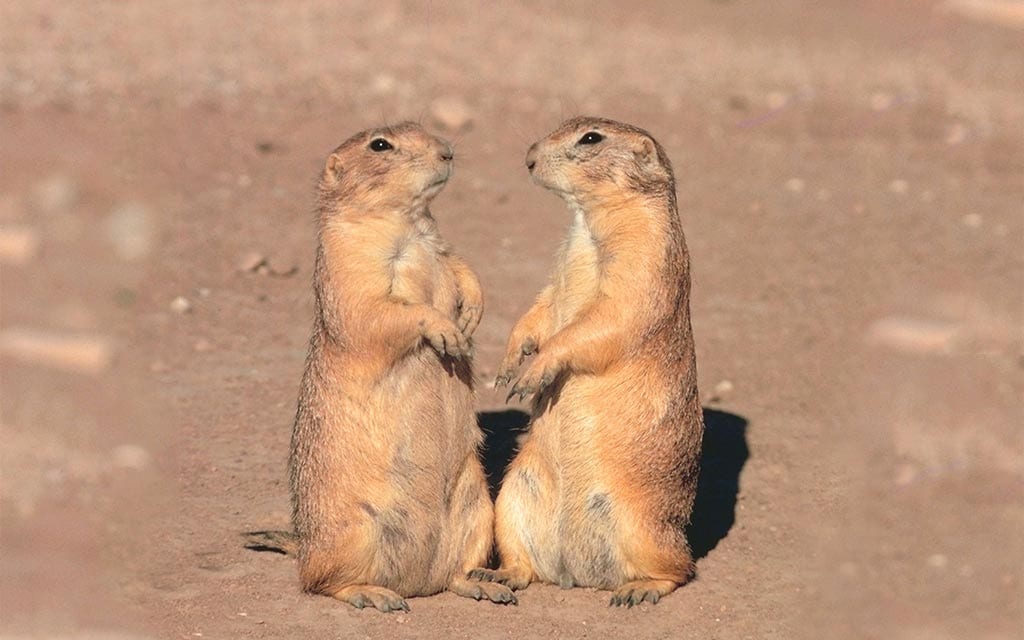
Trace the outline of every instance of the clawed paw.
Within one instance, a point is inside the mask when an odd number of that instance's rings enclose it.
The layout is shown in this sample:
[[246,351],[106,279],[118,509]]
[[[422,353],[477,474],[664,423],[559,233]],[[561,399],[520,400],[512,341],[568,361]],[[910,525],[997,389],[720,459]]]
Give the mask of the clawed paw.
[[517,590],[525,588],[530,582],[529,578],[512,571],[500,569],[496,570],[481,568],[470,570],[468,574],[470,580],[486,583],[496,583],[504,585],[513,590]]
[[661,594],[656,590],[652,590],[640,588],[623,588],[615,592],[612,596],[609,602],[609,606],[623,606],[630,608],[645,601],[655,604],[660,600]]
[[469,342],[460,330],[450,320],[429,325],[423,321],[422,333],[424,337],[439,354],[443,356],[447,355],[456,358],[462,358],[470,354]]
[[483,312],[483,305],[465,305],[460,310],[460,314],[457,323],[458,329],[467,339],[473,334],[480,322]]
[[538,343],[536,339],[532,337],[528,337],[521,341],[517,348],[508,352],[499,367],[499,374],[496,376],[494,386],[497,388],[503,387],[509,384],[515,376],[518,369],[526,357],[535,353],[538,348]]
[[510,401],[514,396],[518,395],[521,402],[530,394],[538,394],[553,383],[562,368],[557,363],[537,360],[512,387],[506,398],[506,402]]

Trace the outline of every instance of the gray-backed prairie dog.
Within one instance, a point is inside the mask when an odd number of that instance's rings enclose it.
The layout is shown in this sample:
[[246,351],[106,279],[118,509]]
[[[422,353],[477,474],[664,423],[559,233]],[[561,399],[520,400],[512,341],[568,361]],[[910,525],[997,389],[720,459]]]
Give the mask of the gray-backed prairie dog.
[[511,604],[516,598],[508,587],[469,580],[466,572],[487,562],[493,539],[493,511],[478,450],[482,437],[475,418],[469,339],[480,319],[483,302],[479,283],[467,264],[451,252],[427,207],[452,174],[452,147],[411,122],[357,133],[329,155],[318,189],[319,240],[314,273],[315,321],[299,397],[289,463],[295,533],[301,583],[305,591],[332,596],[360,608],[371,605],[382,611],[409,610],[403,597],[429,595],[447,589],[463,596]]
[[690,279],[688,254],[678,213],[672,167],[663,149],[645,130],[605,119],[574,118],[531,147],[525,160],[534,181],[562,197],[575,217],[549,284],[512,331],[496,384],[508,384],[526,355],[537,354],[509,394],[534,395],[530,432],[507,472],[496,503],[496,538],[502,565],[498,571],[479,569],[470,575],[522,588],[533,581],[615,590],[610,604],[632,606],[645,600],[654,603],[690,578],[695,567],[685,533],[695,495],[704,422],[697,392],[695,356],[689,310]]

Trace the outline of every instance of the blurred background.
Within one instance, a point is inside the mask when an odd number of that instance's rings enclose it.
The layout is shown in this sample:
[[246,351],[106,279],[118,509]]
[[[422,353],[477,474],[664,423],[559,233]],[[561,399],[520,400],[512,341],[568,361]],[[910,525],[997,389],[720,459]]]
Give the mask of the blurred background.
[[[1024,251],[1024,3],[1010,0],[608,2],[62,2],[9,0],[0,9],[0,638],[634,637],[639,638],[1019,638],[1024,624]],[[509,330],[543,284],[570,218],[559,200],[530,183],[522,163],[526,148],[568,116],[603,115],[642,126],[664,144],[675,166],[682,218],[693,262],[693,314],[702,398],[709,417],[696,531],[701,549],[697,580],[655,606],[609,611],[605,593],[532,585],[517,608],[488,606],[447,595],[414,600],[410,616],[386,616],[299,594],[292,560],[242,549],[238,531],[288,526],[286,454],[312,311],[313,187],[327,153],[352,132],[410,118],[455,142],[457,174],[432,207],[444,234],[481,276],[488,307],[476,337],[479,400],[490,443],[503,442],[520,415],[489,387]]]

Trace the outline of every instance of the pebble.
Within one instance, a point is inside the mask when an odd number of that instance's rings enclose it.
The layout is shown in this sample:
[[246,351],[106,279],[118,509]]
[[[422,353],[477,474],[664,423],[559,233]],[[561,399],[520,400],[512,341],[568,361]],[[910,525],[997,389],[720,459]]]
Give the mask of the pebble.
[[113,465],[119,468],[140,471],[147,467],[150,461],[151,457],[148,451],[143,447],[136,445],[124,444],[114,448],[112,452]]
[[977,213],[969,213],[962,218],[962,223],[969,228],[975,229],[980,227],[983,221],[982,216]]
[[253,272],[255,271],[266,263],[266,257],[262,254],[256,251],[249,251],[242,255],[238,261],[237,266],[239,271],[244,272]]
[[188,299],[182,296],[178,296],[172,300],[170,304],[170,308],[174,313],[183,314],[189,313],[192,309],[192,304]]
[[469,129],[472,123],[472,114],[468,105],[460,98],[451,96],[436,99],[430,106],[431,115],[440,126],[450,132],[461,132]]
[[79,188],[77,184],[70,176],[63,174],[54,174],[37,183],[32,190],[32,202],[40,210],[44,212],[56,212],[68,210],[77,203],[79,195]]
[[0,263],[16,265],[23,265],[27,263],[36,255],[39,244],[38,234],[33,229],[26,227],[0,227]]
[[113,350],[109,340],[102,337],[68,335],[27,328],[10,328],[0,332],[0,352],[25,362],[81,373],[96,374],[108,368],[112,360]]
[[909,186],[907,181],[902,179],[895,179],[890,182],[888,186],[889,191],[893,193],[899,194],[903,194],[907,192]]
[[943,554],[938,554],[933,554],[927,558],[927,562],[928,566],[937,569],[944,569],[948,564],[948,558]]
[[935,320],[894,316],[881,319],[873,323],[867,331],[866,343],[888,347],[898,351],[921,354],[944,354],[950,352],[958,332],[958,327],[952,323]]
[[123,260],[131,262],[143,258],[149,254],[153,245],[153,216],[144,205],[134,202],[126,202],[115,208],[108,216],[106,220],[106,230],[108,239],[113,246],[117,256]]
[[269,259],[265,265],[270,275],[278,277],[288,277],[298,273],[298,267],[295,261],[287,257],[275,256]]
[[193,348],[195,352],[204,353],[213,350],[213,344],[208,340],[204,338],[200,338],[193,344]]
[[785,183],[785,188],[789,191],[795,193],[802,193],[805,187],[805,183],[802,179],[794,177],[789,179]]

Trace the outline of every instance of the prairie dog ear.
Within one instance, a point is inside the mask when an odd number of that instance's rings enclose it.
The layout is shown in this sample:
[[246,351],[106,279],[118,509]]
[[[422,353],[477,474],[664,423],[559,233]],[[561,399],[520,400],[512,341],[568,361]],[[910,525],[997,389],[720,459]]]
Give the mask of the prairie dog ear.
[[653,140],[644,137],[637,142],[633,150],[635,159],[638,164],[649,172],[659,175],[665,175],[666,171],[661,162],[656,144]]
[[341,179],[343,172],[343,168],[341,165],[341,159],[337,154],[332,153],[327,160],[323,176],[325,180],[336,182]]

